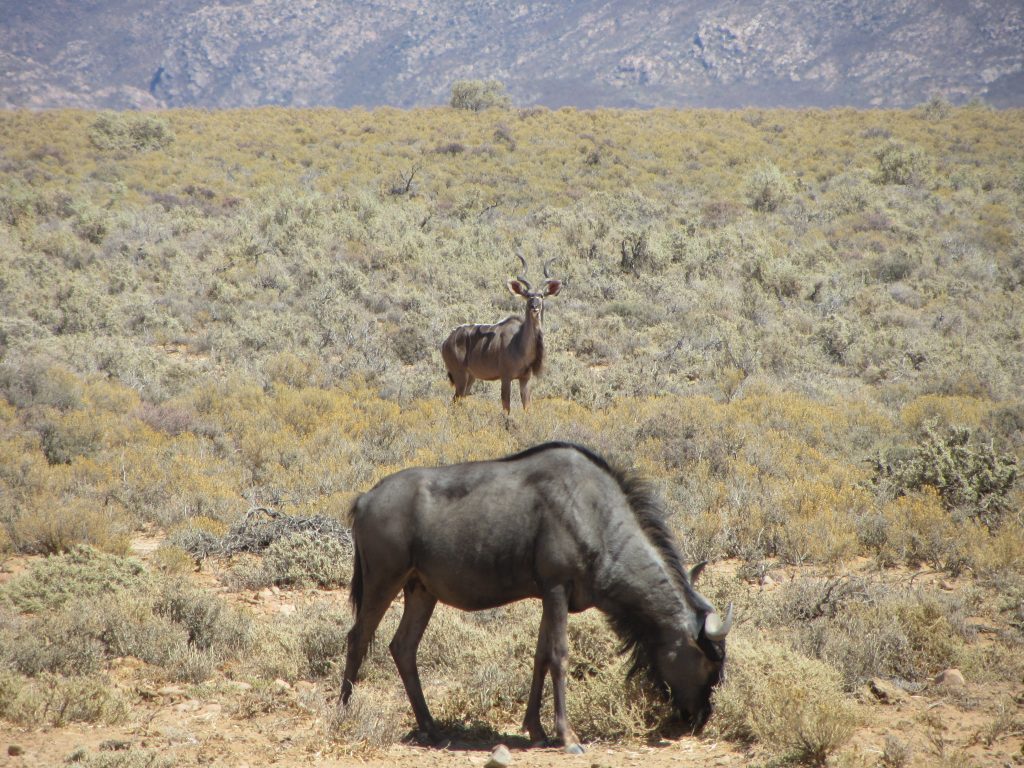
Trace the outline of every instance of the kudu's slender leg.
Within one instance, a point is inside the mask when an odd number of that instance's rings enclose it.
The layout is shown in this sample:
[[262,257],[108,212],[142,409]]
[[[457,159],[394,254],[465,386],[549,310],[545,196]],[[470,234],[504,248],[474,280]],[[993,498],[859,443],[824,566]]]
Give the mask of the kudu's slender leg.
[[503,408],[506,414],[510,413],[511,393],[511,379],[507,379],[503,378],[501,381],[501,396]]
[[530,380],[527,376],[519,380],[519,386],[522,404],[524,411],[528,410],[531,401],[530,388]]
[[347,704],[351,696],[358,673],[376,629],[394,598],[401,588],[408,574],[404,574],[390,584],[368,583],[364,588],[364,597],[363,602],[347,637],[346,665],[342,681],[339,703],[342,707]]
[[550,672],[552,680],[556,738],[562,742],[567,752],[580,755],[584,751],[577,735],[569,723],[566,711],[565,685],[568,668],[568,643],[567,634],[568,612],[568,594],[563,584],[546,591],[542,598],[543,614],[534,667],[534,676],[524,724],[534,741],[543,740],[543,729],[540,723],[539,710],[545,669]]
[[465,396],[468,392],[472,382],[472,378],[464,371],[460,371],[450,375],[455,389],[453,400],[454,402]]
[[437,602],[436,597],[429,593],[418,580],[414,579],[404,586],[404,611],[398,628],[389,648],[409,697],[419,729],[435,744],[440,740],[440,734],[427,706],[420,681],[416,660],[417,649]]

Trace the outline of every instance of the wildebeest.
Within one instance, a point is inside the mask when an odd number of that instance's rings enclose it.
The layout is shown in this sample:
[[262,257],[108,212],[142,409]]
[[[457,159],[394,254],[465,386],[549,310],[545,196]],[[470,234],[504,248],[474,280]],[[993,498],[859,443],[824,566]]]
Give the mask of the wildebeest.
[[612,468],[605,460],[583,446],[556,442],[539,445],[507,458],[431,468],[410,468],[388,476],[356,500],[349,514],[355,549],[351,596],[356,618],[347,638],[347,655],[340,700],[346,705],[374,632],[397,593],[404,590],[404,614],[389,647],[409,697],[420,731],[436,743],[440,735],[424,698],[416,663],[417,647],[438,601],[469,611],[492,608],[529,597],[542,599],[542,616],[524,725],[534,743],[547,740],[539,716],[545,673],[552,675],[556,735],[569,751],[583,751],[566,715],[567,614],[595,607],[608,615],[626,650],[633,652],[632,673],[644,672],[668,695],[687,724],[698,730],[709,716],[711,691],[720,678],[725,657],[725,638],[732,624],[732,606],[724,620],[692,585],[703,564],[687,573],[664,518],[663,507],[649,486],[634,476]]
[[549,276],[550,258],[544,265],[545,282],[537,292],[526,279],[527,263],[523,255],[518,255],[524,270],[515,280],[509,279],[506,284],[510,292],[527,300],[524,317],[509,317],[495,324],[466,324],[455,328],[442,344],[441,353],[450,380],[455,387],[455,400],[469,393],[475,380],[501,380],[501,395],[503,408],[506,413],[510,412],[511,382],[518,379],[523,409],[529,408],[531,376],[541,374],[544,360],[543,330],[542,326],[544,297],[558,295],[562,282]]

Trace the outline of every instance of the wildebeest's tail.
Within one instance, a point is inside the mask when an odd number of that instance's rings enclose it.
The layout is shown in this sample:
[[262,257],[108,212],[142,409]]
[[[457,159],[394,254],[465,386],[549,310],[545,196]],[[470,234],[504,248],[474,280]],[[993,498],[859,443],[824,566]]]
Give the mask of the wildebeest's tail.
[[454,385],[455,382],[453,377],[451,373],[447,371],[447,376],[451,384]]
[[361,607],[363,594],[363,581],[361,569],[361,559],[358,545],[356,545],[354,550],[353,567],[353,573],[350,585],[350,601],[354,612],[358,617]]
[[[350,584],[350,603],[357,616],[361,608],[363,593],[363,581],[359,543],[353,534],[352,540],[354,553],[353,558],[353,572]],[[362,497],[360,495],[352,504],[348,512],[347,521],[351,531],[354,526],[356,513],[359,502]]]

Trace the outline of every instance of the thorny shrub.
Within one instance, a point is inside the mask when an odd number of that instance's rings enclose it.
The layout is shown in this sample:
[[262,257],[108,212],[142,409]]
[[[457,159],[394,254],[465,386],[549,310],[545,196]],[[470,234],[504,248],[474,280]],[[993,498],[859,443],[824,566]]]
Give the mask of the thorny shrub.
[[992,444],[971,443],[972,432],[966,428],[950,427],[944,436],[933,428],[926,428],[924,437],[908,456],[889,459],[876,459],[874,463],[875,482],[890,494],[898,496],[910,491],[930,487],[938,492],[946,509],[952,512],[960,512],[978,520],[992,530],[997,530],[1011,510],[1009,494],[1018,478],[1019,462],[1014,455],[997,452]]

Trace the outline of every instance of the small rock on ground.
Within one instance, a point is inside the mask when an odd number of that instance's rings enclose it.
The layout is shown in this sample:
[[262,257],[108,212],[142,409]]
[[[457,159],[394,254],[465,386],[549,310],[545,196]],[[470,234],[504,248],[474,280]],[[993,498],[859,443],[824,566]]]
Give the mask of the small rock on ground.
[[873,678],[868,682],[867,687],[869,692],[873,698],[883,704],[893,704],[907,700],[908,697],[906,693],[895,685],[879,678]]
[[965,679],[961,671],[954,668],[950,668],[939,673],[934,679],[935,684],[951,687],[963,687],[965,684]]
[[489,761],[485,764],[485,768],[506,768],[512,763],[512,757],[508,748],[504,744],[500,744],[492,751]]

